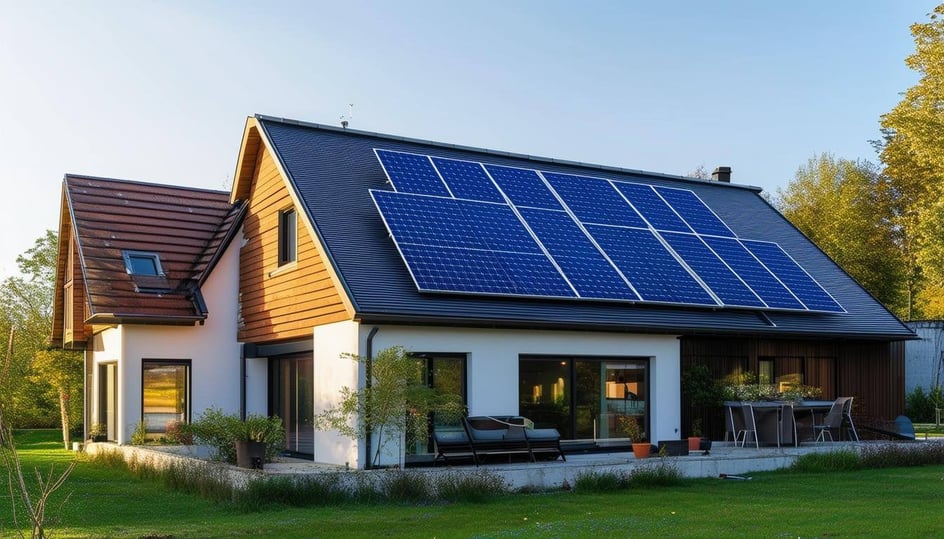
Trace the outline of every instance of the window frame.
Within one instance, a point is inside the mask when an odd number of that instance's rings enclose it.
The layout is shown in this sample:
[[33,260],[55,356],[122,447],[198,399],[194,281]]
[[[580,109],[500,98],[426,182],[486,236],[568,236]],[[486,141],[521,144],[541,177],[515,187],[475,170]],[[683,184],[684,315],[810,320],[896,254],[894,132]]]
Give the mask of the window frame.
[[[298,213],[294,207],[290,207],[278,211],[278,266],[280,267],[292,264],[297,262],[298,250]],[[291,215],[291,224],[286,222]]]
[[[154,252],[130,250],[123,250],[122,255],[126,270],[129,275],[136,276],[159,277],[166,277],[161,263],[159,254]],[[152,260],[156,274],[135,272],[132,262],[132,258],[146,258]]]
[[[181,366],[185,367],[185,389],[184,387],[185,400],[183,411],[184,416],[183,423],[190,423],[192,420],[192,407],[193,403],[192,386],[192,359],[187,359],[142,358],[141,363],[141,367],[140,420],[145,423],[147,429],[147,422],[145,420],[145,374],[147,366]],[[166,423],[164,430],[158,430],[146,429],[148,434],[161,434],[166,432]]]

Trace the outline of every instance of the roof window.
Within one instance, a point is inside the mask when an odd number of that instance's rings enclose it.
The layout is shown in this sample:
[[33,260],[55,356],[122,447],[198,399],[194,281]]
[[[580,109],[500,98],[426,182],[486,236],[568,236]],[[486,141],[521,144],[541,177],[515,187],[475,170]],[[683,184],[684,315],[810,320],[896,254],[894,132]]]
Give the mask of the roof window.
[[123,251],[122,253],[126,268],[127,273],[134,275],[163,277],[164,273],[160,261],[158,253],[138,251]]

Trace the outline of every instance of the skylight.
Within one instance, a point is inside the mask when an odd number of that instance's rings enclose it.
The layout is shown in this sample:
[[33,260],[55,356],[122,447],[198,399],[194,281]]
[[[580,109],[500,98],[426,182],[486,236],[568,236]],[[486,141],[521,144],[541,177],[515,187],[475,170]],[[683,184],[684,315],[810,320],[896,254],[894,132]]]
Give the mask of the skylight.
[[126,268],[127,273],[132,275],[151,276],[165,276],[160,261],[158,253],[138,251],[123,251],[122,253]]

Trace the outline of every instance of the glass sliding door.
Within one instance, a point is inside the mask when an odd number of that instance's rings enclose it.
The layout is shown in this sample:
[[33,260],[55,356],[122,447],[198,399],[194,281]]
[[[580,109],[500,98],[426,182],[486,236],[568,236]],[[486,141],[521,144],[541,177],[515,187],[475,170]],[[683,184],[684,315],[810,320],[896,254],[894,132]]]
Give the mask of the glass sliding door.
[[519,414],[533,420],[536,426],[557,428],[564,439],[601,439],[626,437],[618,429],[620,416],[638,416],[645,430],[648,425],[649,382],[647,358],[620,358],[568,357],[562,358],[524,357],[519,360]]
[[118,378],[117,374],[118,368],[117,363],[105,363],[99,365],[99,384],[98,388],[99,394],[98,419],[97,422],[104,427],[107,440],[113,441],[117,439],[117,404]]
[[286,441],[285,450],[302,456],[313,456],[314,440],[313,383],[313,363],[312,354],[304,354],[274,358],[269,360],[269,414],[279,416],[283,420]]
[[[456,354],[413,353],[417,361],[423,384],[440,394],[447,395],[458,395],[464,405],[467,401],[466,396],[466,356]],[[456,419],[439,417],[434,413],[428,418],[430,435],[426,443],[416,440],[407,440],[407,457],[409,461],[423,460],[422,455],[427,459],[435,450],[432,434],[434,429],[462,429],[461,425]]]

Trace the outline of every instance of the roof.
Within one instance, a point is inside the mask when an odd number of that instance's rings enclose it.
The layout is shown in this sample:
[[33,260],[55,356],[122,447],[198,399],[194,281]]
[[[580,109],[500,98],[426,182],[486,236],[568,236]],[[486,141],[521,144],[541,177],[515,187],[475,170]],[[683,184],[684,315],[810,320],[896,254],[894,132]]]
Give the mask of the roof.
[[[914,334],[792,225],[760,195],[760,188],[619,168],[557,160],[358,131],[257,115],[249,122],[257,122],[265,140],[283,169],[355,310],[355,318],[364,323],[411,323],[498,327],[527,327],[670,333],[674,334],[749,335],[893,340],[913,338]],[[374,153],[375,148],[425,154],[463,160],[688,189],[700,196],[739,237],[776,242],[828,290],[847,311],[843,314],[801,313],[728,309],[708,309],[592,301],[435,294],[419,292],[372,202],[369,189],[392,190]]]
[[[198,287],[206,278],[238,224],[242,211],[241,204],[231,204],[227,192],[67,174],[64,180],[64,195],[77,241],[78,260],[84,276],[91,314],[89,321],[94,323],[139,322],[184,323],[205,319],[207,314]],[[136,278],[128,273],[123,256],[124,251],[137,251],[158,254],[165,277]]]

